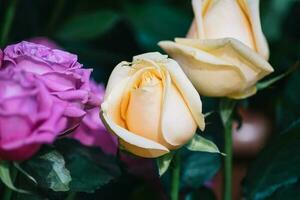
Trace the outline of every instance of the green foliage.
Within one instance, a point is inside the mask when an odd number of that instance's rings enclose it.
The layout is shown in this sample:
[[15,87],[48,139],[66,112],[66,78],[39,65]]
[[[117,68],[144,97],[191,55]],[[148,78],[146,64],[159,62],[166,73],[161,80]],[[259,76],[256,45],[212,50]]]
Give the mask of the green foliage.
[[188,155],[183,156],[182,165],[182,170],[181,181],[182,187],[192,188],[196,189],[203,185],[204,182],[209,180],[217,173],[221,166],[221,163],[220,154],[216,154],[201,152],[190,152],[186,154]]
[[[29,160],[20,164],[15,164],[15,167],[20,171],[23,176],[27,177],[30,182],[31,180],[31,185],[37,182],[37,186],[42,189],[33,192],[40,195],[39,196],[33,195],[16,195],[16,199],[42,199],[48,196],[61,194],[59,192],[64,192],[68,191],[73,192],[93,192],[98,189],[119,177],[121,173],[118,162],[116,161],[115,157],[105,154],[98,148],[92,148],[83,146],[77,141],[70,139],[59,139],[52,147],[46,146],[41,149],[39,153]],[[21,181],[19,186],[28,186],[28,183]],[[52,198],[56,199],[59,197],[54,197]],[[54,190],[57,193],[53,193]]]
[[219,149],[218,148],[212,141],[208,140],[201,136],[197,134],[195,134],[191,141],[185,146],[188,150],[193,151],[205,152],[216,153],[220,153]]
[[267,146],[252,165],[245,179],[244,184],[244,192],[247,198],[247,199],[256,200],[265,199],[271,195],[278,190],[296,183],[300,177],[300,154],[299,156],[300,148],[300,123],[299,121],[295,124],[285,132],[281,133],[272,143]]
[[77,141],[69,139],[65,139],[57,141],[55,145],[59,152],[61,152],[64,157],[66,161],[66,167],[70,172],[72,179],[69,186],[71,191],[82,192],[92,192],[104,185],[117,178],[121,173],[120,169],[116,160],[113,156],[106,155],[98,148],[90,148],[80,145]]
[[236,100],[228,99],[222,99],[220,102],[220,115],[224,126],[226,126],[227,123],[231,123],[231,120],[234,109],[237,101]]
[[16,188],[14,184],[14,181],[16,174],[15,168],[12,173],[11,170],[12,168],[10,163],[6,161],[0,161],[0,178],[3,184],[4,182],[5,186],[9,188],[14,191],[21,193],[26,193],[28,194],[30,192],[20,189]]
[[173,158],[174,154],[174,152],[171,152],[158,158],[156,160],[159,173],[159,176],[162,176],[167,170],[168,169],[171,162]]
[[54,191],[69,191],[69,184],[71,180],[70,172],[65,165],[65,161],[62,155],[57,151],[51,148],[45,148],[39,152],[36,156],[22,164],[22,166],[26,172],[32,176],[37,182],[40,187],[52,189]]
[[149,4],[136,5],[130,4],[126,6],[126,14],[129,20],[132,24],[135,30],[135,33],[139,42],[145,49],[149,50],[158,49],[157,43],[162,40],[172,40],[176,37],[184,37],[188,29],[189,24],[189,20],[185,14],[180,10],[171,6],[155,3],[147,3]]
[[58,30],[56,35],[60,38],[62,39],[71,40],[87,40],[94,39],[100,36],[105,33],[114,26],[119,19],[119,17],[117,13],[113,11],[107,10],[99,10],[94,12],[85,14],[79,15],[65,22],[66,23],[60,27],[62,28]]

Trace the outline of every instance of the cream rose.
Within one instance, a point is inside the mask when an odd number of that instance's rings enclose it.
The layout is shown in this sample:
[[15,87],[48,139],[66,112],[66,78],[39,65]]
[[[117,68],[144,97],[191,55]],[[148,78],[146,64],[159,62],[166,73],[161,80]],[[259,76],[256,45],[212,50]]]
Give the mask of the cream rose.
[[122,62],[115,67],[109,79],[104,100],[101,106],[101,118],[111,132],[119,137],[120,145],[128,151],[136,155],[144,157],[158,157],[167,153],[171,150],[178,148],[188,142],[194,135],[198,126],[202,131],[205,126],[201,100],[199,95],[189,80],[175,61],[167,58],[167,56],[156,53],[148,53],[133,57],[132,63],[126,62]]
[[175,42],[167,41],[160,42],[159,45],[179,63],[187,75],[201,94],[208,96],[225,96],[231,98],[244,98],[254,94],[256,91],[255,83],[274,70],[267,61],[269,54],[268,46],[261,29],[259,13],[259,0],[194,0],[192,1],[195,18],[187,36],[189,38],[175,39]]

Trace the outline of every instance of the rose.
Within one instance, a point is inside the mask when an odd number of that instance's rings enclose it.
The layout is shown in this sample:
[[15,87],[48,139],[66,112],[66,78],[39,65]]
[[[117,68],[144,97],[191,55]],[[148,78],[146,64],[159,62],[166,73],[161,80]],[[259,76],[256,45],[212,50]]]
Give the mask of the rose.
[[193,137],[198,125],[202,131],[205,125],[202,110],[201,100],[197,92],[176,62],[158,53],[148,53],[133,57],[133,63],[122,62],[116,66],[111,75],[107,86],[104,101],[101,106],[102,110],[101,115],[103,121],[109,130],[119,137],[120,145],[128,151],[136,155],[143,157],[157,157],[167,153],[171,150],[178,148],[183,145]]
[[66,103],[51,95],[42,83],[30,74],[23,72],[16,72],[11,69],[0,70],[0,153],[0,159],[9,160],[22,160],[27,159],[33,155],[43,143],[51,143],[56,137],[61,129],[63,113],[66,107]]
[[[117,139],[115,136],[108,133],[105,127],[101,121],[99,117],[99,109],[100,108],[96,107],[95,108],[88,110],[86,115],[83,119],[81,124],[80,125],[71,136],[72,138],[76,139],[82,143],[83,144],[89,146],[97,146],[99,147],[107,153],[112,154],[116,154],[117,150]],[[105,90],[104,89],[103,85],[99,84],[98,86],[95,81],[90,81],[91,92],[97,96],[101,101],[102,102],[104,95]]]
[[[99,147],[107,153],[110,154],[116,154],[117,150],[117,138],[106,131],[105,127],[99,118],[99,107],[95,107],[87,111],[85,116],[80,124],[70,136],[71,137],[77,140],[83,144],[87,146],[95,146]],[[90,79],[89,84],[91,90],[91,94],[98,98],[102,102],[105,91],[103,85],[96,85],[98,84]],[[50,48],[61,49],[55,42],[51,40],[46,37],[36,37],[29,39],[29,41],[37,44],[41,44]]]
[[85,115],[88,108],[92,108],[96,106],[100,106],[100,100],[90,92],[89,79],[91,73],[91,69],[83,69],[81,64],[77,62],[77,56],[64,51],[49,48],[45,46],[23,41],[23,42],[6,47],[4,51],[4,63],[2,68],[13,68],[31,73],[36,75],[38,79],[44,83],[51,94],[68,103],[68,107],[66,108],[64,113],[66,124],[66,129],[72,128],[78,125]]
[[238,40],[260,54],[267,60],[269,56],[269,51],[267,42],[261,28],[259,12],[259,0],[241,0],[243,1],[235,0],[193,0],[192,3],[195,15],[195,19],[192,24],[188,33],[187,37],[191,38],[200,39],[234,38]]
[[188,35],[197,39],[175,39],[175,42],[167,41],[163,41],[158,44],[177,61],[200,93],[207,96],[216,96],[220,97],[225,96],[231,98],[245,98],[256,93],[256,82],[273,71],[273,67],[264,59],[268,57],[268,47],[260,27],[259,14],[259,1],[245,1],[225,0],[207,1],[193,0],[193,7],[195,14],[195,20]]

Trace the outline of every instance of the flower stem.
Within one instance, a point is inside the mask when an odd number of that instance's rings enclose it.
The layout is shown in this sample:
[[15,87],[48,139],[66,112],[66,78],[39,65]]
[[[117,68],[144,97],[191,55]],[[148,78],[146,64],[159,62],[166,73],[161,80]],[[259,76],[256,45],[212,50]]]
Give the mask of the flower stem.
[[233,114],[235,106],[237,102],[237,101],[229,99],[222,99],[220,103],[220,115],[223,123],[225,135],[224,133],[224,152],[226,155],[224,158],[224,175],[223,190],[224,200],[232,200],[232,126]]
[[7,10],[6,8],[5,18],[3,26],[1,33],[0,47],[4,46],[6,44],[11,27],[14,18],[15,12],[15,11],[17,3],[18,0],[12,0],[8,2],[10,3],[9,4]]
[[178,200],[179,198],[179,194],[180,172],[180,166],[181,162],[180,157],[180,153],[179,151],[175,153],[172,163],[172,175],[171,190],[170,197],[171,195],[171,200]]
[[65,200],[74,200],[76,196],[76,192],[70,192]]
[[224,150],[226,155],[224,159],[224,200],[232,200],[232,121],[230,118],[225,125],[225,141]]

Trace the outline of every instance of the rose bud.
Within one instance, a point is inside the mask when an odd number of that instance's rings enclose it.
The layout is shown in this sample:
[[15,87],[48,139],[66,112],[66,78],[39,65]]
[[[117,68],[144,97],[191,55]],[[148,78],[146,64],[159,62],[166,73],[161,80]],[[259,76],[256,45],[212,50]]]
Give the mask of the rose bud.
[[[113,135],[108,132],[99,117],[99,109],[100,108],[96,107],[95,108],[88,110],[86,115],[83,119],[80,125],[74,132],[71,136],[72,138],[76,139],[86,146],[92,146],[99,147],[106,153],[115,155],[117,152],[117,138]],[[101,101],[102,102],[104,95],[105,90],[103,86],[104,85],[99,84],[99,85],[95,82],[94,81],[90,81],[91,92],[98,97]]]
[[169,41],[163,41],[158,44],[162,48],[177,61],[195,86],[199,93],[207,96],[220,97],[226,97],[238,99],[250,96],[256,93],[256,83],[274,70],[266,60],[268,57],[268,47],[264,36],[261,29],[259,14],[259,1],[216,0],[215,1],[209,0],[205,1],[199,0],[193,0],[193,8],[195,15],[195,19],[190,30],[187,38],[176,38],[175,42]]
[[62,127],[62,123],[63,113],[67,105],[64,101],[62,101],[50,94],[43,84],[32,75],[24,72],[15,72],[11,69],[7,70],[0,70],[0,153],[0,160],[23,160],[27,159],[37,152],[40,146],[45,143],[52,143],[58,134]]
[[66,108],[64,113],[66,124],[66,129],[71,129],[77,126],[85,115],[88,108],[92,108],[96,106],[100,106],[100,100],[90,92],[89,78],[92,70],[90,69],[84,69],[81,64],[77,62],[77,56],[61,50],[51,48],[41,45],[23,41],[23,42],[13,45],[7,46],[4,51],[4,62],[1,68],[13,68],[17,70],[21,70],[35,75],[38,79],[44,83],[51,94],[68,103],[68,107]]
[[205,126],[201,100],[199,95],[179,66],[175,61],[159,53],[148,53],[133,57],[132,63],[126,62],[122,62],[115,67],[109,79],[104,100],[101,106],[102,110],[101,115],[103,121],[109,130],[113,133],[118,136],[121,147],[134,154],[143,157],[158,157],[167,153],[171,150],[179,148],[191,139],[194,135],[198,126],[202,131]]

